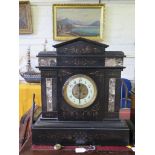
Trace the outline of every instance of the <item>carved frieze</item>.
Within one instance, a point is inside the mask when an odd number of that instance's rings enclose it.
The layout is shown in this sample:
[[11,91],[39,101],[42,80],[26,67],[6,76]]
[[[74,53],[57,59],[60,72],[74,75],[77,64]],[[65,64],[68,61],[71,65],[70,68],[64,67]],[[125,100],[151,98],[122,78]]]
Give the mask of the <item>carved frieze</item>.
[[95,65],[100,64],[101,65],[102,64],[103,66],[104,62],[103,59],[101,60],[96,61],[98,60],[94,60],[94,58],[90,58],[88,57],[84,58],[80,57],[71,57],[69,58],[61,58],[60,65],[68,65],[66,66],[70,65],[75,66],[80,66]]
[[103,72],[99,71],[93,71],[95,72],[90,72],[89,75],[102,76],[100,77],[104,76]]
[[72,75],[72,72],[71,72],[67,70],[63,69],[64,70],[59,70],[58,75],[60,77],[65,76]]
[[43,77],[53,77],[57,76],[57,71],[53,70],[51,71],[42,71],[41,74]]
[[77,45],[73,45],[75,46],[70,46],[62,48],[61,51],[62,52],[65,54],[69,53],[72,54],[89,54],[93,53],[96,54],[101,52],[99,49],[90,45],[79,45],[81,46]]
[[84,119],[89,118],[95,120],[99,115],[100,110],[101,110],[98,104],[94,105],[91,109],[92,110],[88,109],[90,110],[86,109],[76,110],[77,109],[71,110],[70,111],[68,107],[67,109],[65,105],[62,105],[61,109],[62,113],[62,115],[63,119],[67,119],[72,120],[72,119],[77,120],[86,120]]

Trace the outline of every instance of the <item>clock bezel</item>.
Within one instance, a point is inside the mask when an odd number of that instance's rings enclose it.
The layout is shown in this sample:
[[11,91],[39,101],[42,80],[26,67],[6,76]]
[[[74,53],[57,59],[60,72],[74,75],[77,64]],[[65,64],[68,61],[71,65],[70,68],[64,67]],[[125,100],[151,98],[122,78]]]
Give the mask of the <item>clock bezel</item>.
[[[74,108],[83,109],[81,108],[86,108],[93,104],[95,100],[97,97],[97,88],[96,84],[92,78],[86,75],[82,74],[77,74],[75,75],[74,75],[67,79],[68,80],[64,83],[62,91],[62,94],[67,104],[68,104]],[[93,97],[90,101],[85,104],[80,105],[76,104],[69,99],[67,95],[67,87],[71,80],[76,79],[74,78],[78,78],[80,77],[85,78],[91,82],[93,86],[94,89],[94,93]]]

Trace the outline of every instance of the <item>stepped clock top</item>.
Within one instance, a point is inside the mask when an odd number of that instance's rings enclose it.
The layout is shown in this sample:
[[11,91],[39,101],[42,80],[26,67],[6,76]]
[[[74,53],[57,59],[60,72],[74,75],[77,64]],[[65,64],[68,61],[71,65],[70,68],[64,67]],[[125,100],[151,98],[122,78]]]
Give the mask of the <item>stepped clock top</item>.
[[45,51],[40,52],[37,57],[39,57],[39,67],[65,66],[78,66],[78,67],[82,66],[84,67],[91,66],[114,67],[123,67],[123,57],[125,57],[124,53],[121,51],[105,51],[105,50],[109,45],[104,44],[90,40],[83,38],[77,38],[72,40],[61,43],[52,46],[56,48],[56,51],[49,51],[43,52]]

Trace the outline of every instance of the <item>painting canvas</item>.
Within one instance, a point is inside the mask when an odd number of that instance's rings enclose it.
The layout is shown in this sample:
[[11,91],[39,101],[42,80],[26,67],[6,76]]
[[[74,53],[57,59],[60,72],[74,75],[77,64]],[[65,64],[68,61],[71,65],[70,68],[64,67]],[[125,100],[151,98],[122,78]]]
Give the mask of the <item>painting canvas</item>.
[[102,40],[103,38],[103,27],[104,21],[103,23],[104,15],[104,5],[98,4],[92,5],[94,4],[84,5],[69,5],[65,4],[67,5],[54,5],[54,39],[57,40],[65,40],[72,39],[76,37],[84,37],[89,39]]
[[19,1],[19,33],[22,34],[28,34],[32,33],[32,20],[31,13],[30,2],[28,1]]

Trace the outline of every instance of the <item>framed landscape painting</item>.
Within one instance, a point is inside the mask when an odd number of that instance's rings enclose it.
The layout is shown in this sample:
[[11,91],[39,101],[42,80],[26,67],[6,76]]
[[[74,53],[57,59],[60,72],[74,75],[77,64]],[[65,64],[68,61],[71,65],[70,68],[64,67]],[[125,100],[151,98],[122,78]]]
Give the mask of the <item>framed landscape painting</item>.
[[31,34],[32,32],[32,24],[31,9],[30,2],[28,1],[19,1],[19,34]]
[[53,7],[53,39],[56,40],[69,40],[78,37],[82,37],[94,40],[103,40],[104,22],[104,13],[105,5],[103,4],[54,4]]

